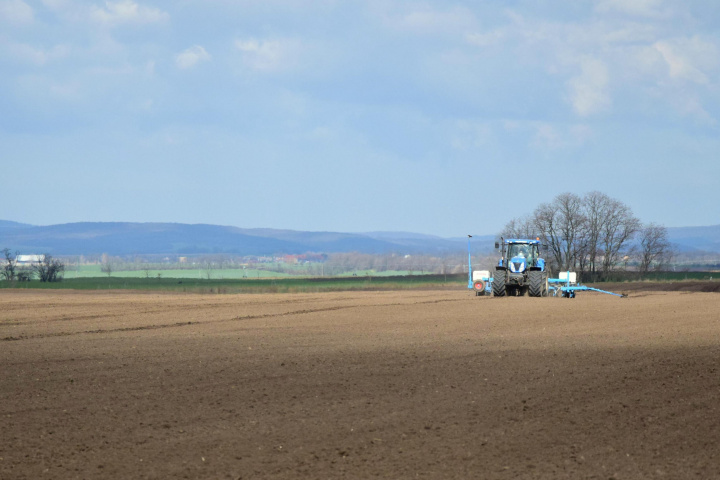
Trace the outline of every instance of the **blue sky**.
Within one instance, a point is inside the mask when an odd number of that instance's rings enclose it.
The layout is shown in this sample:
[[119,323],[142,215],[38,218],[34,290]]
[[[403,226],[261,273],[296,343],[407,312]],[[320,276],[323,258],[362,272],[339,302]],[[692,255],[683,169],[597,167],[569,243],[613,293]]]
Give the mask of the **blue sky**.
[[497,233],[510,218],[521,216],[560,193],[599,190],[630,205],[640,220],[674,226],[720,224],[720,2],[684,0],[381,1],[229,0],[140,1],[0,0],[0,160],[5,180],[0,191],[1,219],[44,225],[80,221],[154,221],[355,232],[387,230],[454,236]]

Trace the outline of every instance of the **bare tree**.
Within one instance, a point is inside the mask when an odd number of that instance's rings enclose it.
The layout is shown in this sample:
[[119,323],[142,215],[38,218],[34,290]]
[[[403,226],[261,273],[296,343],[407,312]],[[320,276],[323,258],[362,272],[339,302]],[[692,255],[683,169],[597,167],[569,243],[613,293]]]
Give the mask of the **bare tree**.
[[29,282],[32,278],[34,274],[34,270],[31,268],[24,267],[26,268],[19,268],[17,271],[16,275],[16,279],[20,282]]
[[605,275],[614,269],[618,262],[629,250],[631,246],[631,241],[640,228],[641,224],[639,220],[633,214],[630,208],[617,200],[610,200],[607,205],[607,209],[602,224],[600,234],[600,244],[604,252],[602,267],[603,274]]
[[639,233],[639,265],[638,269],[641,276],[649,271],[651,267],[661,268],[669,262],[672,256],[672,248],[667,236],[667,229],[663,226],[653,223],[643,226]]
[[2,270],[0,274],[5,280],[12,281],[16,279],[17,267],[17,256],[18,252],[12,253],[9,248],[2,249],[5,259],[5,263]]
[[640,222],[633,214],[630,208],[621,202],[612,198],[605,194],[594,190],[583,197],[583,205],[586,222],[585,238],[579,263],[581,271],[594,273],[601,271],[604,276],[616,268],[620,260],[631,253],[632,240],[640,227]]
[[61,280],[65,267],[64,263],[57,259],[53,259],[51,255],[45,254],[40,262],[37,263],[34,267],[35,272],[37,273],[38,277],[41,282],[55,282]]
[[549,250],[550,268],[559,270],[579,269],[581,273],[601,273],[605,276],[619,266],[622,260],[632,254],[634,237],[641,228],[641,224],[627,205],[600,192],[594,191],[581,197],[571,193],[565,193],[557,196],[552,202],[539,205],[531,217],[511,220],[504,228],[503,235],[530,238],[540,236]]
[[506,224],[501,234],[505,238],[535,238],[536,234],[533,219],[530,215],[515,219],[513,219]]
[[600,243],[600,236],[603,223],[606,216],[607,206],[611,199],[603,193],[597,191],[593,191],[585,195],[583,200],[587,225],[586,241],[583,258],[583,266],[582,270],[592,273],[596,273],[598,257],[601,256]]
[[574,269],[577,263],[579,255],[582,249],[586,227],[586,219],[583,212],[582,198],[569,192],[557,196],[551,203],[542,204],[534,211],[533,220],[535,230],[542,236],[543,243],[547,245],[552,256],[549,260],[556,269],[565,270]]
[[109,278],[114,270],[112,262],[108,259],[108,260],[104,261],[101,266],[101,271],[107,274]]
[[207,279],[210,280],[212,277],[213,272],[214,268],[214,263],[210,260],[206,260],[202,265],[203,270]]

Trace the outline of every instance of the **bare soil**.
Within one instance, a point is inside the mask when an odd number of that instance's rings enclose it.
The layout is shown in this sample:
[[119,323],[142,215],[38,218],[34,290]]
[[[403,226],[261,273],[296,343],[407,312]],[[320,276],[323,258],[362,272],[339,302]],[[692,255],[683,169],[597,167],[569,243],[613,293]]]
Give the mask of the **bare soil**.
[[362,292],[278,295],[210,295],[0,290],[0,479],[72,478],[476,478],[579,479],[720,478],[720,295],[711,292],[628,290],[628,299],[583,291],[575,299],[475,297],[471,291]]
[[685,280],[673,282],[633,282],[611,283],[599,283],[592,286],[604,290],[627,292],[634,292],[661,291],[668,292],[672,291],[697,292],[711,292],[720,293],[720,281],[714,281]]

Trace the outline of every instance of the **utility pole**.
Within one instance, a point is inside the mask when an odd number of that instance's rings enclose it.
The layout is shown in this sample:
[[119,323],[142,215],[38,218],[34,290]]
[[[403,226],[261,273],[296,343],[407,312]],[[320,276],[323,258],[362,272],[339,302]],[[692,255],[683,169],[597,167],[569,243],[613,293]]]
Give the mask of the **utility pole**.
[[471,261],[470,240],[472,237],[472,235],[468,235],[468,289],[469,289],[473,288],[472,275]]

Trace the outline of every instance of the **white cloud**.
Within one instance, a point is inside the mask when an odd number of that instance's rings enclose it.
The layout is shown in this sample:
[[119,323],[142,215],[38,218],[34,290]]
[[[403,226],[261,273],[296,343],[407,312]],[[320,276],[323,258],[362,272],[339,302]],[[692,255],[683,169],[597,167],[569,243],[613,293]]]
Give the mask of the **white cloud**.
[[535,135],[532,144],[537,147],[552,149],[557,149],[563,146],[564,143],[560,134],[555,127],[549,124],[544,123],[537,125]]
[[376,2],[371,8],[373,17],[380,18],[385,25],[389,28],[423,35],[440,33],[449,34],[463,33],[477,28],[477,23],[475,15],[469,8],[461,7],[453,7],[442,10],[434,7],[424,2],[410,2],[406,3],[396,2]]
[[703,106],[701,101],[696,95],[679,92],[679,93],[670,97],[670,101],[680,114],[690,116],[699,121],[708,125],[717,125],[717,121]]
[[396,24],[401,27],[416,31],[423,33],[432,32],[456,32],[465,30],[471,28],[474,24],[474,15],[468,10],[464,8],[455,8],[448,11],[440,11],[429,9],[413,11],[401,17]]
[[192,68],[200,62],[210,60],[210,56],[206,50],[201,46],[195,45],[176,55],[175,60],[176,66],[181,69],[185,69]]
[[593,133],[591,129],[585,125],[569,125],[571,126],[553,124],[542,122],[534,122],[531,126],[534,132],[530,146],[543,150],[556,150],[579,147],[583,145],[592,137]]
[[30,74],[28,75],[22,75],[17,77],[17,89],[15,93],[20,98],[24,99],[29,102],[38,102],[42,103],[44,107],[51,108],[58,102],[80,102],[87,92],[82,83],[76,79],[58,79],[42,74]]
[[580,75],[573,77],[568,83],[570,90],[570,99],[576,113],[582,116],[588,116],[606,110],[610,104],[610,97],[607,91],[609,77],[608,70],[604,62],[592,58],[582,59],[580,66],[581,70]]
[[663,10],[663,0],[600,0],[596,6],[596,11],[603,13],[612,12],[617,12],[630,15],[645,17],[655,17],[667,15],[667,10]]
[[704,41],[698,37],[658,41],[653,46],[660,54],[667,66],[669,76],[676,80],[685,80],[699,84],[706,84],[710,82],[708,74],[718,69],[718,58],[720,51],[716,45],[708,41]]
[[[690,9],[681,9],[678,3],[648,0],[634,1],[622,0],[597,2],[596,14],[570,21],[556,21],[552,17],[532,16],[523,11],[507,11],[506,16],[510,21],[506,24],[490,24],[488,29],[460,33],[469,47],[513,59],[514,63],[526,69],[538,69],[536,74],[559,78],[565,88],[565,97],[577,115],[585,117],[608,111],[613,103],[613,97],[619,95],[631,102],[623,104],[623,110],[635,108],[656,117],[658,110],[669,107],[685,115],[706,119],[713,116],[713,99],[720,84],[720,43],[714,35],[699,33],[683,36],[689,26],[704,22],[710,24],[711,19],[693,19]],[[600,10],[615,15],[599,15]]]
[[0,3],[0,19],[3,23],[20,24],[25,24],[32,23],[34,19],[34,11],[30,6],[21,0],[6,0],[1,2]]
[[464,151],[481,147],[489,143],[493,136],[493,132],[491,126],[486,122],[481,122],[466,120],[456,120],[452,126],[450,144],[455,149]]
[[41,0],[42,4],[47,8],[54,10],[58,10],[63,8],[67,8],[71,0]]
[[597,33],[596,41],[604,45],[622,45],[650,43],[659,36],[658,28],[652,25],[632,22],[633,23],[625,23],[617,25],[613,24],[608,25]]
[[156,8],[143,6],[131,0],[121,0],[116,2],[106,1],[104,8],[94,6],[91,11],[91,17],[94,21],[105,24],[113,25],[127,23],[138,23],[143,24],[161,22],[167,20],[168,14]]
[[469,33],[465,35],[466,42],[472,45],[480,47],[486,47],[491,46],[497,44],[503,40],[506,36],[505,32],[501,30],[495,30],[485,33]]
[[70,47],[63,45],[57,45],[47,49],[39,48],[26,44],[16,43],[18,44],[8,44],[3,47],[2,51],[9,56],[25,63],[29,63],[38,66],[42,66],[51,61],[66,57],[70,52]]
[[245,64],[254,70],[261,71],[280,71],[288,68],[296,62],[301,49],[299,42],[294,40],[286,39],[263,40],[251,39],[235,40],[235,46],[242,54],[243,60]]

